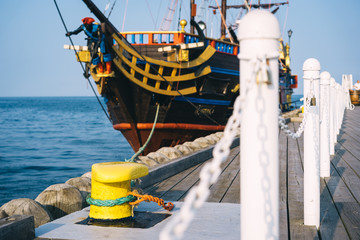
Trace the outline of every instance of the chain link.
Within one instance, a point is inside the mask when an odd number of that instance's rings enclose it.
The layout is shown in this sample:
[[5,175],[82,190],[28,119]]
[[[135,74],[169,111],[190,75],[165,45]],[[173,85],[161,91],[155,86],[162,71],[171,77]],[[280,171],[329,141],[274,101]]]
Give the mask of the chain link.
[[245,97],[238,96],[234,104],[234,110],[232,115],[229,119],[224,131],[224,136],[216,145],[213,151],[213,160],[205,164],[200,173],[200,181],[199,185],[192,188],[187,195],[181,209],[179,214],[174,215],[173,217],[162,231],[160,235],[160,240],[176,239],[180,239],[189,225],[195,214],[194,209],[201,207],[208,197],[210,193],[209,187],[216,182],[221,172],[220,164],[226,160],[230,152],[230,147],[237,133],[237,129],[239,128],[241,119],[241,108],[245,101]]
[[313,89],[313,80],[311,77],[310,90],[307,95],[304,102],[304,112],[303,119],[299,127],[296,132],[292,132],[289,128],[289,127],[286,123],[285,119],[283,118],[281,113],[281,109],[279,107],[279,114],[278,118],[279,124],[280,129],[288,136],[293,138],[294,139],[299,138],[303,132],[307,121],[311,100],[315,95]]
[[230,117],[224,130],[224,137],[215,145],[213,152],[213,160],[205,164],[200,173],[200,180],[199,185],[192,188],[187,195],[179,213],[173,216],[172,218],[165,227],[160,234],[160,240],[181,239],[185,231],[194,217],[195,209],[201,207],[210,194],[210,186],[216,182],[221,172],[221,165],[227,158],[230,152],[230,147],[236,135],[241,123],[241,113],[243,108],[246,103],[246,99],[249,90],[253,87],[256,82],[257,75],[261,73],[261,77],[264,82],[268,82],[270,74],[269,73],[270,70],[265,61],[269,58],[263,57],[259,58],[245,59],[251,62],[253,66],[253,70],[249,78],[246,82],[243,93],[238,96],[234,104],[234,108],[232,116]]

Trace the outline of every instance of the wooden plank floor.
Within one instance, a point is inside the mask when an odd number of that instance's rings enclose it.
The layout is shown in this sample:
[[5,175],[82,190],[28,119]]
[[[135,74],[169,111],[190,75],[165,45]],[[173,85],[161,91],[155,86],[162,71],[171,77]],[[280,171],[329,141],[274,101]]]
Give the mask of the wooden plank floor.
[[[360,239],[360,107],[356,107],[353,111],[346,110],[342,127],[338,136],[338,142],[335,147],[335,155],[331,157],[331,177],[321,179],[320,199],[321,203],[321,210],[320,217],[321,221],[319,231],[313,226],[304,226],[303,221],[303,142],[303,136],[296,140],[286,136],[281,132],[279,133],[280,185],[280,239]],[[217,183],[211,186],[211,193],[208,199],[209,202],[230,203],[240,203],[240,170],[239,147],[232,149],[227,161],[222,164],[222,172]],[[168,201],[182,201],[190,189],[199,182],[199,173],[203,164],[200,164],[145,189],[146,193],[162,198]],[[289,123],[290,128],[295,131],[299,127],[299,123]]]

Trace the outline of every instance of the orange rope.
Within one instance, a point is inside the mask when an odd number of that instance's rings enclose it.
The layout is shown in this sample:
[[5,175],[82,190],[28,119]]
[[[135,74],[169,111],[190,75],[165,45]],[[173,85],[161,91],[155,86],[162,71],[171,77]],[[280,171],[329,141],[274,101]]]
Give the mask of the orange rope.
[[129,192],[127,195],[127,196],[130,195],[134,196],[138,198],[139,199],[133,202],[129,202],[130,205],[135,205],[140,203],[141,202],[145,201],[150,202],[150,201],[155,202],[160,206],[161,206],[166,210],[170,211],[173,209],[174,205],[174,204],[170,202],[166,203],[165,203],[163,199],[151,196],[152,195],[141,195],[137,193],[133,192]]

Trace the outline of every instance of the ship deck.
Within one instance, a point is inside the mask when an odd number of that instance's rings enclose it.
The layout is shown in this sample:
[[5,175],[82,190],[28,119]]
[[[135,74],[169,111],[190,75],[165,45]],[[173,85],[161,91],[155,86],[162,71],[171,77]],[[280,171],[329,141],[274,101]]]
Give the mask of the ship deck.
[[[338,142],[335,147],[336,154],[331,157],[331,177],[321,179],[321,222],[319,231],[313,226],[304,226],[303,179],[304,174],[303,159],[303,137],[293,139],[280,132],[279,139],[280,150],[279,154],[280,160],[280,228],[281,239],[360,239],[360,135],[360,128],[359,124],[360,114],[360,107],[356,107],[353,111],[346,110],[342,127],[338,136]],[[222,164],[222,172],[217,183],[211,186],[211,193],[207,201],[221,203],[240,203],[240,159],[239,154],[240,148],[239,146],[232,149],[227,161]],[[148,193],[168,201],[183,201],[188,191],[199,182],[199,173],[204,162],[152,186],[144,190]],[[288,123],[294,130],[299,127],[299,123]]]
[[[335,155],[331,157],[331,177],[321,179],[321,212],[320,216],[321,222],[319,230],[314,226],[303,226],[303,175],[303,138],[295,139],[285,136],[281,131],[279,135],[280,147],[279,155],[280,159],[280,239],[360,239],[360,131],[359,127],[360,107],[356,107],[353,111],[346,110],[342,127],[338,136]],[[240,167],[239,147],[235,147],[231,151],[227,161],[223,163],[223,169],[217,183],[211,186],[211,194],[203,207],[198,210],[189,228],[185,234],[184,239],[240,239],[240,177],[241,171]],[[44,225],[36,229],[36,238],[41,239],[99,239],[103,238],[116,239],[123,237],[130,239],[139,239],[145,237],[149,239],[158,239],[160,232],[167,223],[167,219],[150,228],[142,229],[136,228],[102,227],[74,224],[86,218],[89,213],[89,207]],[[199,182],[199,173],[204,162],[192,167],[144,189],[147,193],[175,202],[174,214],[178,213],[185,197],[190,188]],[[135,212],[149,211],[153,213],[167,213],[154,203],[141,203]],[[293,129],[297,129],[300,123],[288,123]]]

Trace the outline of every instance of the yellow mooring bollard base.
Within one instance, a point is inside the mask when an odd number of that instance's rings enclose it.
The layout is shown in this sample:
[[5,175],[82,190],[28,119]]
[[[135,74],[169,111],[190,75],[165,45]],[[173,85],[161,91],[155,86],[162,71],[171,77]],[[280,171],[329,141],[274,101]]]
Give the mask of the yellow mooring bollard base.
[[[120,198],[126,197],[131,190],[131,180],[139,178],[148,174],[148,168],[143,164],[124,162],[110,162],[106,163],[97,163],[92,166],[92,181],[91,198],[101,200],[114,200]],[[89,217],[98,220],[117,220],[129,217],[133,215],[132,208],[127,202],[123,204],[110,207],[91,205]]]

